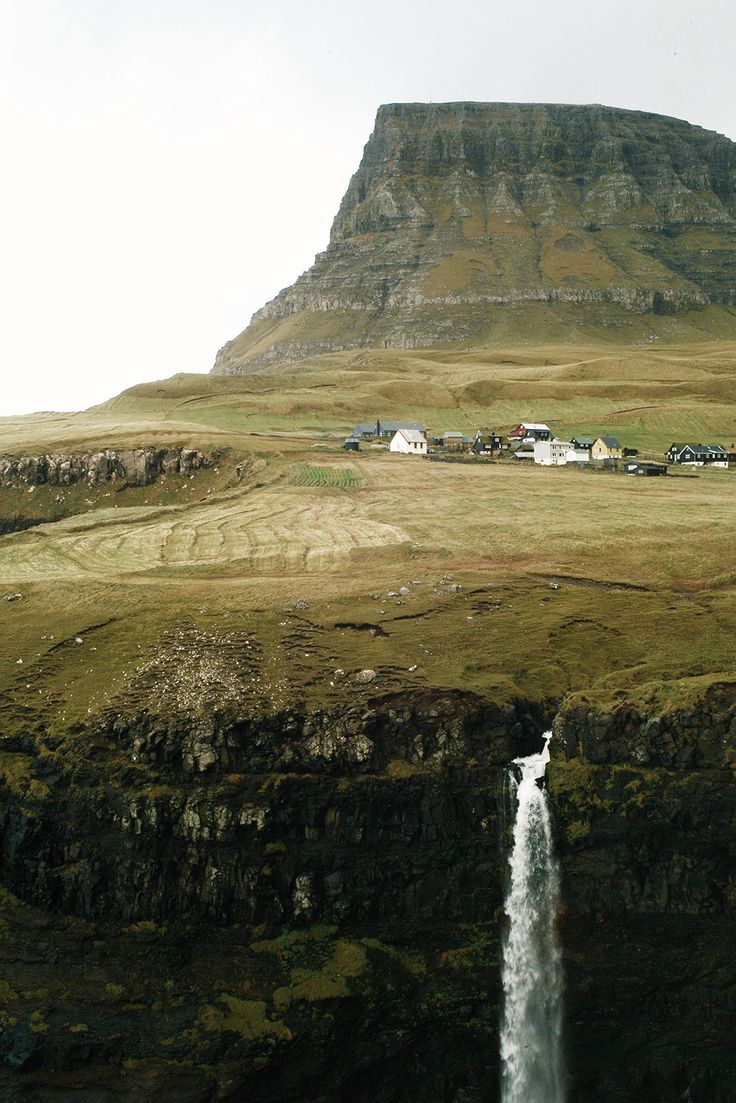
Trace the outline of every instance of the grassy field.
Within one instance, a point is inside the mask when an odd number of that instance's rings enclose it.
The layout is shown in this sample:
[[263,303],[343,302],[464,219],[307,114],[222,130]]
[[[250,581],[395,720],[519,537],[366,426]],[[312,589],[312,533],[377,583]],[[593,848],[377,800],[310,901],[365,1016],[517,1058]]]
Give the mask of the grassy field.
[[498,463],[451,465],[368,450],[346,456],[340,438],[357,421],[380,416],[423,420],[431,430],[509,424],[525,418],[548,421],[559,432],[614,432],[625,443],[657,455],[676,438],[729,442],[736,433],[736,347],[713,345],[687,349],[579,350],[516,350],[446,355],[391,352],[329,357],[295,371],[239,378],[183,377],[135,388],[86,415],[46,415],[0,422],[0,454],[174,442],[223,452],[217,471],[200,471],[192,481],[171,476],[146,489],[76,488],[58,505],[56,488],[0,490],[0,517],[36,516],[61,519],[0,538],[0,590],[24,595],[0,606],[0,711],[7,731],[27,722],[67,728],[119,702],[155,709],[186,655],[186,699],[205,707],[212,694],[246,697],[261,709],[306,699],[324,703],[357,693],[352,674],[365,666],[379,672],[371,692],[411,686],[449,686],[550,700],[597,682],[618,687],[733,668],[736,649],[736,471],[709,471],[654,480]]

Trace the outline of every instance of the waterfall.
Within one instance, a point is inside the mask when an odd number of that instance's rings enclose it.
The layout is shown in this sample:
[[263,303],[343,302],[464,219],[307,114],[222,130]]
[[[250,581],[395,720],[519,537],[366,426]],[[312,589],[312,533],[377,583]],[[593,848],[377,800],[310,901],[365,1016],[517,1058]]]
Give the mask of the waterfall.
[[555,925],[559,896],[559,873],[554,853],[549,810],[546,791],[538,784],[544,776],[549,757],[550,733],[546,733],[543,751],[513,761],[514,770],[509,772],[509,791],[516,801],[512,850],[510,858],[511,879],[505,905],[509,926],[503,949],[503,1009],[500,1038],[502,1077],[501,1103],[564,1103],[565,1094],[562,1052],[563,982],[561,956]]

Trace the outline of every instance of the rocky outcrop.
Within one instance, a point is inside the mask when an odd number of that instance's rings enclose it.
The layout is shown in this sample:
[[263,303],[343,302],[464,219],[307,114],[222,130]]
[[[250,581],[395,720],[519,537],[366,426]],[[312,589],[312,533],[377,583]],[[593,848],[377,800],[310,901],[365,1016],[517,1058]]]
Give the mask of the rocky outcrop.
[[413,695],[371,696],[370,686],[354,687],[360,699],[329,710],[240,715],[215,709],[196,716],[163,708],[155,717],[119,707],[63,740],[41,731],[4,740],[0,754],[2,878],[21,901],[6,908],[9,938],[0,940],[0,1091],[9,1099],[53,1100],[55,1090],[84,1103],[108,1100],[208,1103],[212,1100],[293,1103],[303,1099],[438,1103],[485,1100],[498,1010],[498,912],[504,886],[502,763],[528,749],[546,715],[524,699],[498,705],[469,693],[428,691]]
[[703,1103],[733,1099],[736,1070],[729,1025],[736,996],[736,964],[731,950],[736,923],[736,889],[733,856],[736,852],[736,790],[733,767],[736,750],[736,679],[728,675],[656,684],[620,698],[578,694],[568,699],[556,721],[550,787],[556,809],[562,857],[565,914],[561,929],[566,949],[571,1065],[576,1070],[574,1100],[686,1099]]
[[216,457],[206,455],[196,449],[184,448],[166,449],[138,448],[129,450],[115,450],[107,449],[92,453],[78,453],[66,454],[54,453],[24,456],[19,458],[0,458],[0,487],[52,485],[62,487],[83,483],[91,486],[114,482],[130,486],[147,486],[162,476],[173,474],[187,477],[199,468],[212,466],[216,461]]
[[233,374],[347,348],[384,347],[408,348],[493,340],[494,330],[528,339],[529,332],[564,320],[579,326],[616,328],[626,316],[648,314],[653,318],[719,305],[726,308],[731,329],[736,332],[734,264],[736,257],[736,145],[724,137],[673,118],[600,106],[454,103],[385,105],[379,109],[374,129],[333,224],[329,245],[306,273],[253,316],[249,328],[219,351],[213,371]]
[[[0,889],[0,910],[8,923],[0,940],[0,1088],[10,1100],[126,1101],[295,1103],[304,1098],[330,1103],[490,1103],[497,1098],[498,966],[509,830],[503,780],[508,759],[529,751],[550,719],[549,707],[515,698],[501,705],[472,693],[435,689],[385,695],[351,681],[351,696],[330,708],[292,707],[276,713],[161,696],[160,707],[122,696],[106,713],[63,735],[30,726],[3,741],[0,756],[3,880],[20,901]],[[726,1103],[733,1098],[736,1070],[733,1049],[736,804],[732,762],[736,741],[736,681],[726,674],[644,687],[621,697],[592,692],[568,696],[557,715],[549,779],[561,860],[570,1101]]]
[[[40,904],[53,900],[65,911],[91,918],[155,919],[197,913],[224,922],[266,923],[269,927],[304,922],[382,923],[427,918],[459,921],[485,918],[491,898],[497,907],[502,896],[497,805],[503,764],[526,748],[541,722],[536,710],[522,702],[502,709],[462,693],[409,702],[391,699],[332,712],[288,713],[244,719],[224,712],[199,717],[111,715],[107,723],[84,732],[85,764],[69,768],[74,752],[43,741],[51,753],[42,762],[26,757],[35,745],[21,740],[9,748],[36,771],[35,797],[7,803],[2,833],[5,884],[24,899]],[[87,755],[93,753],[98,765],[90,774]]]

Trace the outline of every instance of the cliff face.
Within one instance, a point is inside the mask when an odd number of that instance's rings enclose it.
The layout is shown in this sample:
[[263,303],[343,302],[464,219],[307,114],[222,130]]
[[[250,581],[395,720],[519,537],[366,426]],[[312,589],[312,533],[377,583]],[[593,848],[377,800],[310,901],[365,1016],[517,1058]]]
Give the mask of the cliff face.
[[[508,759],[529,751],[549,718],[548,706],[519,698],[502,704],[448,690],[370,696],[333,709],[244,715],[242,710],[131,709],[121,697],[113,710],[62,737],[32,725],[4,741],[0,764],[0,833],[5,889],[0,890],[0,1086],[9,1100],[145,1101],[286,1103],[309,1098],[326,1103],[490,1103],[498,1098],[499,943],[508,845],[503,776]],[[556,735],[549,775],[563,875],[562,915],[571,1101],[728,1103],[736,1083],[732,1028],[736,973],[733,957],[735,827],[736,681],[711,675],[643,693],[638,700],[571,695],[553,720]]]
[[0,487],[35,486],[46,485],[64,487],[85,483],[90,486],[117,481],[129,486],[147,486],[163,475],[176,474],[186,477],[202,467],[211,466],[216,460],[194,449],[184,448],[166,449],[138,448],[129,450],[105,450],[92,453],[50,454],[30,455],[14,458],[0,457]]
[[566,328],[625,333],[631,315],[663,316],[720,306],[721,323],[736,332],[734,263],[736,259],[736,145],[724,137],[676,119],[600,106],[453,103],[385,105],[379,109],[374,129],[333,224],[329,245],[306,273],[253,316],[250,326],[218,353],[214,372],[236,373],[340,349],[370,346],[415,347],[539,334],[558,334]]
[[370,699],[339,710],[249,716],[214,710],[195,717],[176,710],[153,717],[119,708],[66,741],[30,731],[4,741],[0,764],[0,834],[4,882],[19,899],[0,889],[0,1094],[10,1100],[53,1100],[197,1103],[220,1100],[427,1101],[484,1099],[484,1080],[496,1081],[494,1036],[498,1004],[498,941],[495,912],[502,907],[504,864],[499,813],[503,762],[529,749],[529,734],[543,721],[541,708],[521,700],[500,707],[469,694],[449,692]]
[[733,1097],[736,1068],[730,1031],[736,987],[736,965],[732,953],[736,900],[733,871],[736,848],[736,680],[728,675],[644,687],[637,700],[602,700],[580,694],[568,700],[556,720],[555,756],[550,769],[550,784],[560,829],[565,911],[562,930],[565,947],[570,1063],[577,1070],[573,1100],[684,1099],[724,1103]]

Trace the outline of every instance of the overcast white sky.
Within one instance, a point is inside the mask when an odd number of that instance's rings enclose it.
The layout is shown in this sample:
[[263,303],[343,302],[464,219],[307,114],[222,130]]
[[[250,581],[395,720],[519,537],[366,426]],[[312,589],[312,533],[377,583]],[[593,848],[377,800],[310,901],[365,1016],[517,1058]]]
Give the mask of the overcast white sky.
[[733,72],[736,8],[732,0],[623,0],[603,5],[591,0],[483,0],[257,0],[0,0],[0,415],[43,409],[82,409],[142,380],[210,369],[219,346],[243,329],[253,311],[296,278],[327,243],[330,225],[382,102],[462,100],[602,103],[678,116],[736,138],[736,89]]

